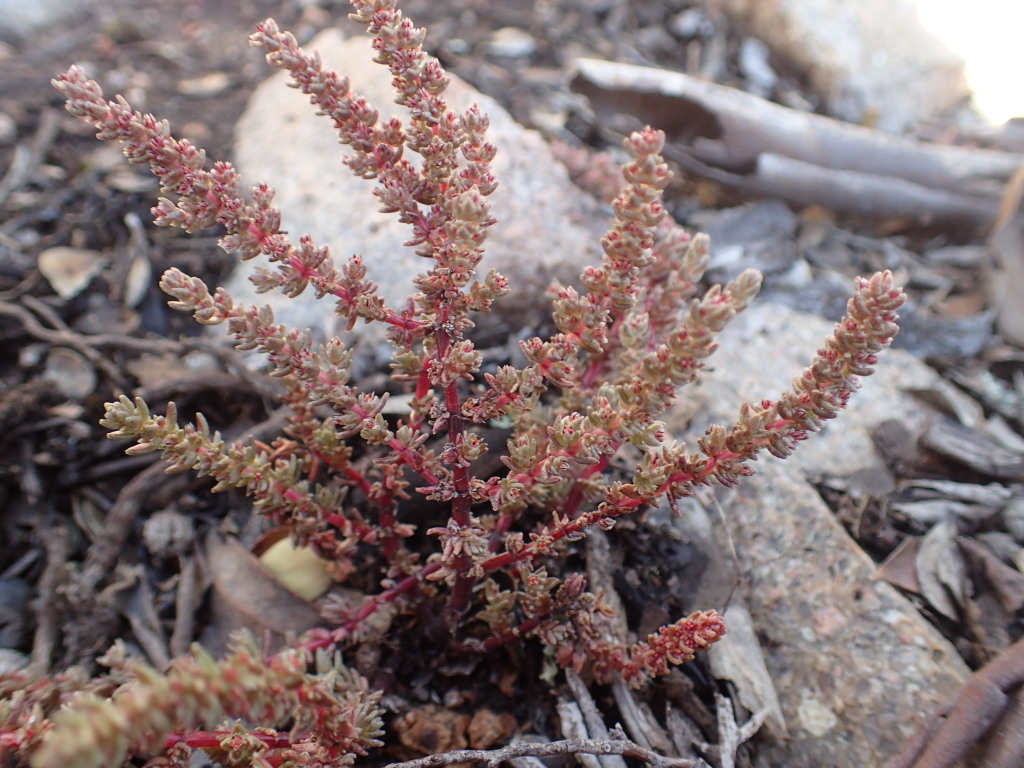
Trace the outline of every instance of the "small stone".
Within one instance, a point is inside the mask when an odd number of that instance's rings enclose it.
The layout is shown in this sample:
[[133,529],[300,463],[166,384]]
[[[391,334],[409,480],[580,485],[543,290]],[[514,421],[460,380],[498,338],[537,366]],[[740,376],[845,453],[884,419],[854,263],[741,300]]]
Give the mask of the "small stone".
[[770,48],[761,40],[756,38],[748,37],[742,40],[738,55],[740,71],[750,82],[757,94],[766,96],[774,89],[779,78],[770,64]]
[[177,86],[178,92],[185,96],[200,98],[207,98],[221,94],[231,86],[233,81],[231,75],[225,72],[212,72],[197,78],[193,78],[180,81]]
[[177,556],[186,552],[193,543],[195,538],[194,526],[191,518],[173,509],[167,509],[156,512],[147,519],[143,526],[143,539],[148,551],[156,557],[163,558]]
[[[3,0],[0,4],[0,37],[9,40],[27,38],[34,32],[56,24],[67,24],[78,20],[92,8],[99,9],[102,4],[97,0]],[[1,44],[0,49],[8,48],[7,44]]]
[[98,379],[95,369],[88,360],[75,350],[56,346],[48,353],[45,369],[42,375],[44,379],[52,384],[68,400],[80,400],[95,392]]
[[5,146],[14,142],[17,137],[17,125],[14,119],[8,114],[4,112],[0,112],[0,144]]
[[124,169],[126,160],[119,144],[111,143],[104,143],[89,152],[87,156],[87,163],[90,169],[109,174]]
[[800,725],[813,736],[822,737],[835,727],[838,721],[833,711],[820,701],[810,696],[805,695],[800,704],[797,711]]
[[139,172],[129,169],[120,169],[107,175],[104,180],[111,189],[130,194],[140,194],[149,192],[157,189],[159,183],[151,174]]
[[799,221],[788,205],[781,201],[770,199],[722,210],[702,213],[698,222],[699,228],[711,238],[712,250],[732,245],[748,245],[793,238],[795,237]]
[[442,42],[442,47],[445,52],[454,56],[467,56],[471,54],[473,49],[472,44],[462,38],[451,38]]
[[635,44],[642,50],[656,52],[671,51],[679,44],[666,29],[661,24],[656,24],[638,29],[635,34]]
[[495,31],[491,36],[486,45],[487,52],[495,57],[514,58],[522,58],[532,55],[536,49],[536,40],[529,32],[517,27],[505,27]]
[[669,21],[669,30],[676,36],[681,38],[710,37],[714,32],[714,25],[703,8],[693,7],[680,12]]
[[16,672],[28,666],[32,658],[19,651],[8,648],[0,648],[0,676],[12,675]]

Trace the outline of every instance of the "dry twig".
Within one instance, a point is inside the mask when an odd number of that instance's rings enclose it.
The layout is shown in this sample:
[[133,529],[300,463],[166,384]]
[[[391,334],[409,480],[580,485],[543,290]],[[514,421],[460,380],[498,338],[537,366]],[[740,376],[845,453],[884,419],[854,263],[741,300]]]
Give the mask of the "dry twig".
[[989,735],[983,746],[979,764],[997,768],[1019,766],[1024,755],[1024,741],[1021,737],[1024,712],[1019,700],[1024,680],[1024,640],[1019,640],[974,674],[966,686],[936,714],[933,725],[908,742],[905,748],[887,763],[885,768],[951,768]]
[[733,768],[736,764],[736,754],[740,746],[754,736],[764,722],[769,712],[767,708],[755,713],[741,726],[736,722],[731,700],[715,691],[715,697],[719,737],[719,744],[698,743],[697,747],[706,753],[717,754],[719,768]]
[[513,758],[528,756],[543,757],[563,755],[586,754],[607,756],[616,755],[640,760],[656,768],[707,768],[707,763],[700,759],[669,758],[647,749],[631,741],[623,739],[605,740],[581,739],[567,739],[561,741],[542,743],[518,743],[494,750],[457,750],[399,763],[390,764],[385,768],[437,768],[460,763],[477,762],[485,763],[490,768]]
[[1024,158],[1017,153],[925,143],[790,109],[742,92],[672,71],[590,59],[578,59],[572,88],[587,96],[604,125],[617,113],[665,127],[670,139],[665,152],[687,170],[751,193],[779,197],[796,204],[817,204],[833,209],[878,216],[967,222],[976,226],[990,226],[1000,210],[1004,189]]

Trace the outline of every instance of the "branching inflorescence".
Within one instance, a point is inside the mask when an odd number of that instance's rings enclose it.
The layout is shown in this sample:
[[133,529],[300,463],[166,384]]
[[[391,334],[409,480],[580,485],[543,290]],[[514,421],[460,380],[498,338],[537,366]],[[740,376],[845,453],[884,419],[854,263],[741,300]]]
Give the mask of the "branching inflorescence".
[[[268,19],[251,38],[333,124],[352,153],[345,161],[355,174],[374,181],[379,204],[412,230],[408,245],[426,259],[411,299],[402,308],[385,305],[357,255],[337,269],[326,247],[286,238],[266,184],[243,191],[232,165],[218,161],[207,171],[204,152],[171,136],[167,123],[133,111],[123,97],[108,101],[77,66],[54,81],[70,112],[96,127],[100,138],[120,142],[131,163],[149,164],[166,195],[154,209],[156,224],[193,231],[220,225],[223,249],[241,259],[263,258],[268,264],[252,278],[259,290],[332,297],[350,329],[358,319],[385,323],[394,348],[393,377],[414,393],[406,418],[385,418],[386,395],[357,390],[349,380],[352,353],[339,338],[316,344],[310,333],[276,324],[269,308],[237,305],[227,293],[171,268],[160,281],[174,308],[191,312],[200,324],[224,324],[240,349],[262,351],[282,383],[292,418],[285,437],[269,445],[252,440],[226,442],[201,418],[182,426],[173,407],[155,416],[141,399],[110,402],[102,423],[114,437],[136,440],[131,453],[160,451],[173,471],[195,470],[216,480],[216,489],[243,488],[261,512],[345,573],[354,547],[373,545],[382,586],[334,630],[312,633],[284,652],[262,660],[244,642],[218,663],[198,651],[163,673],[114,661],[109,689],[73,698],[50,719],[43,710],[61,696],[24,694],[0,713],[0,747],[39,768],[120,764],[126,756],[162,754],[152,765],[184,765],[194,747],[229,765],[343,765],[376,744],[381,731],[374,696],[358,678],[327,662],[373,613],[399,599],[440,602],[454,647],[485,652],[524,638],[538,638],[556,663],[609,683],[617,675],[637,687],[722,637],[725,624],[715,611],[693,613],[630,646],[615,639],[608,608],[577,573],[549,574],[550,559],[594,526],[609,530],[618,517],[692,494],[697,486],[736,484],[762,450],[782,458],[841,409],[897,331],[894,319],[904,297],[888,272],[858,281],[846,315],[805,372],[776,400],[744,405],[732,427],[711,427],[693,450],[669,437],[659,419],[716,348],[716,336],[757,294],[761,276],[750,269],[724,287],[697,288],[708,262],[708,238],[690,237],[668,219],[660,202],[670,174],[661,154],[663,135],[649,128],[627,137],[624,185],[612,204],[614,219],[602,242],[604,261],[583,271],[578,287],[554,287],[554,335],[521,343],[527,365],[485,372],[470,336],[474,313],[486,312],[508,291],[505,278],[493,271],[477,278],[491,216],[493,146],[486,141],[487,118],[475,108],[455,114],[443,100],[447,79],[438,62],[422,50],[423,32],[402,17],[392,0],[352,0],[352,19],[366,26],[410,119],[382,121],[366,101]],[[409,550],[414,527],[402,516],[415,477],[418,492],[450,509],[447,522],[426,532],[438,539],[432,554]],[[478,477],[472,468],[489,447],[474,427],[498,420],[511,425],[502,476]],[[380,452],[370,469],[352,461],[351,441],[357,438]],[[638,457],[632,477],[613,477],[610,460],[630,451]],[[222,717],[245,717],[246,726],[222,724]]]

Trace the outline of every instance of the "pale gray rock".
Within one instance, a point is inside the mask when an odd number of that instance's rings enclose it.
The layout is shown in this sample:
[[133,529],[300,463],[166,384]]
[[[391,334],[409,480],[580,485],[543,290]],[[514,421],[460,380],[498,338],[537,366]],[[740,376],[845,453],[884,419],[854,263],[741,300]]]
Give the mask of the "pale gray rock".
[[[744,593],[790,738],[759,745],[766,765],[784,765],[788,768],[853,768],[881,764],[930,718],[938,705],[970,675],[956,650],[891,586],[875,579],[875,565],[837,522],[809,479],[826,475],[845,477],[857,471],[886,471],[871,439],[872,426],[895,416],[913,433],[920,433],[928,419],[927,410],[906,392],[932,384],[937,375],[908,353],[890,350],[846,411],[784,462],[765,455],[753,466],[759,473],[723,495],[724,521],[736,550]],[[687,389],[681,405],[666,420],[673,432],[698,436],[709,423],[732,423],[741,401],[775,397],[808,362],[833,327],[828,321],[775,305],[762,304],[741,315],[720,337],[721,347],[710,360],[714,370],[699,385]]]
[[881,764],[931,720],[940,705],[966,682],[970,672],[956,651],[893,586],[875,579],[875,565],[846,534],[812,485],[777,460],[765,460],[757,477],[748,479],[725,505],[725,515],[738,556],[752,619],[761,640],[767,666],[787,724],[789,740],[760,746],[767,764],[801,768],[857,768]]
[[[777,397],[808,364],[840,318],[827,320],[779,305],[755,301],[751,308],[737,317],[719,337],[719,347],[710,360],[711,371],[686,390],[669,419],[675,425],[686,423],[699,434],[710,424],[733,424],[741,403]],[[914,436],[922,435],[929,421],[929,412],[909,391],[933,388],[939,377],[925,364],[902,350],[888,350],[881,355],[881,363],[873,376],[861,378],[862,387],[851,399],[850,406],[815,435],[785,462],[815,481],[827,476],[846,477],[859,471],[886,470],[872,440],[870,431],[883,422],[897,417]]]
[[58,23],[78,19],[91,10],[100,6],[99,0],[0,0],[0,39],[14,40],[26,37],[32,33]]
[[[393,215],[380,213],[369,182],[357,178],[340,162],[347,148],[339,144],[330,121],[317,115],[305,96],[286,86],[286,75],[278,73],[255,91],[237,128],[236,163],[247,185],[263,180],[276,189],[275,203],[283,212],[283,227],[295,241],[303,233],[311,235],[316,243],[329,245],[337,264],[360,252],[387,305],[400,308],[413,290],[412,279],[431,265],[402,244],[412,235]],[[536,321],[545,302],[545,290],[553,278],[573,282],[584,265],[599,259],[599,236],[606,223],[596,203],[572,184],[563,166],[555,159],[539,133],[522,128],[493,100],[454,77],[446,94],[452,109],[463,110],[475,103],[491,118],[488,140],[499,149],[492,169],[500,185],[490,198],[492,214],[499,220],[489,231],[482,273],[494,268],[509,278],[512,294],[499,304],[513,328]],[[404,109],[394,104],[388,69],[372,62],[370,42],[362,37],[345,38],[335,30],[320,35],[304,48],[319,51],[326,65],[349,77],[354,90],[364,95],[384,116],[401,115]],[[243,264],[226,287],[238,301],[272,302],[277,316],[290,325],[312,328],[326,337],[335,333],[332,302],[280,300],[272,294],[256,297],[246,278],[252,266]]]
[[964,60],[923,27],[911,0],[860,0],[856,2],[837,2],[833,0],[727,0],[724,6],[790,64],[807,73],[811,85],[824,100],[830,114],[853,123],[871,122],[886,131],[899,132],[921,118],[937,115],[968,95]]

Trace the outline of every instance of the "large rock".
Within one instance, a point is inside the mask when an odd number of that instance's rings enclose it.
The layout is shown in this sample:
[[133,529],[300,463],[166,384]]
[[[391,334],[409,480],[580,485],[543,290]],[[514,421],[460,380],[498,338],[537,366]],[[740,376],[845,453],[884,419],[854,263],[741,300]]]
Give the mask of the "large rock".
[[[685,422],[702,431],[709,423],[730,424],[736,419],[740,403],[776,398],[809,363],[840,317],[827,320],[779,305],[755,301],[750,309],[738,316],[719,338],[720,345],[709,362],[712,369],[683,393],[671,417],[676,424]],[[922,434],[930,414],[910,392],[931,388],[938,380],[937,374],[925,364],[902,350],[888,350],[880,355],[880,364],[873,376],[861,378],[862,388],[854,394],[848,407],[835,419],[828,422],[786,461],[814,481],[830,476],[844,477],[869,471],[889,472],[875,446],[870,432],[881,423],[897,417],[912,435]]]
[[[841,527],[807,478],[887,471],[871,440],[872,426],[897,416],[913,434],[923,428],[929,414],[906,390],[929,387],[937,375],[909,353],[889,350],[848,409],[785,461],[763,456],[754,467],[759,473],[723,496],[724,519],[736,551],[748,605],[790,738],[759,746],[768,764],[793,768],[855,768],[882,763],[928,720],[939,705],[966,680],[969,671],[953,647],[891,585],[875,580],[875,565]],[[808,362],[832,328],[832,323],[776,305],[754,305],[720,336],[721,346],[711,361],[715,370],[692,388],[667,420],[674,431],[700,434],[709,423],[732,423],[741,401],[775,397]]]
[[[244,180],[266,180],[276,191],[275,203],[283,211],[283,226],[294,239],[306,232],[319,244],[328,244],[338,264],[356,252],[364,255],[371,279],[380,284],[380,294],[391,307],[401,307],[412,290],[412,278],[429,267],[429,262],[402,245],[412,233],[392,215],[380,213],[369,182],[355,177],[340,161],[348,149],[340,144],[329,120],[316,114],[305,96],[286,86],[287,77],[281,72],[256,90],[237,128],[236,161]],[[488,138],[499,150],[492,168],[500,186],[490,199],[497,224],[490,228],[482,271],[494,268],[509,278],[513,293],[502,302],[498,312],[515,313],[512,323],[530,323],[528,310],[542,306],[545,289],[554,277],[568,281],[577,278],[582,266],[599,258],[599,235],[605,223],[596,203],[574,186],[539,134],[521,127],[494,101],[453,76],[446,96],[452,109],[463,110],[475,102],[491,119]],[[395,104],[388,69],[372,62],[372,51],[366,37],[345,38],[331,30],[318,36],[305,48],[319,51],[326,65],[349,77],[354,88],[385,116],[403,115],[404,109]],[[310,327],[327,335],[335,333],[330,301],[317,305],[289,300],[275,303],[275,312],[289,324]],[[226,287],[237,300],[264,302],[268,297],[255,298],[242,267]]]
[[17,40],[27,37],[33,33],[52,25],[78,19],[102,5],[98,0],[0,0],[0,40]]
[[726,0],[725,7],[745,21],[751,32],[765,40],[773,50],[807,76],[813,89],[823,98],[830,114],[854,123],[871,122],[884,130],[899,132],[917,120],[939,114],[968,95],[963,60],[921,25],[916,8],[910,0],[860,0],[851,3],[832,0]]

